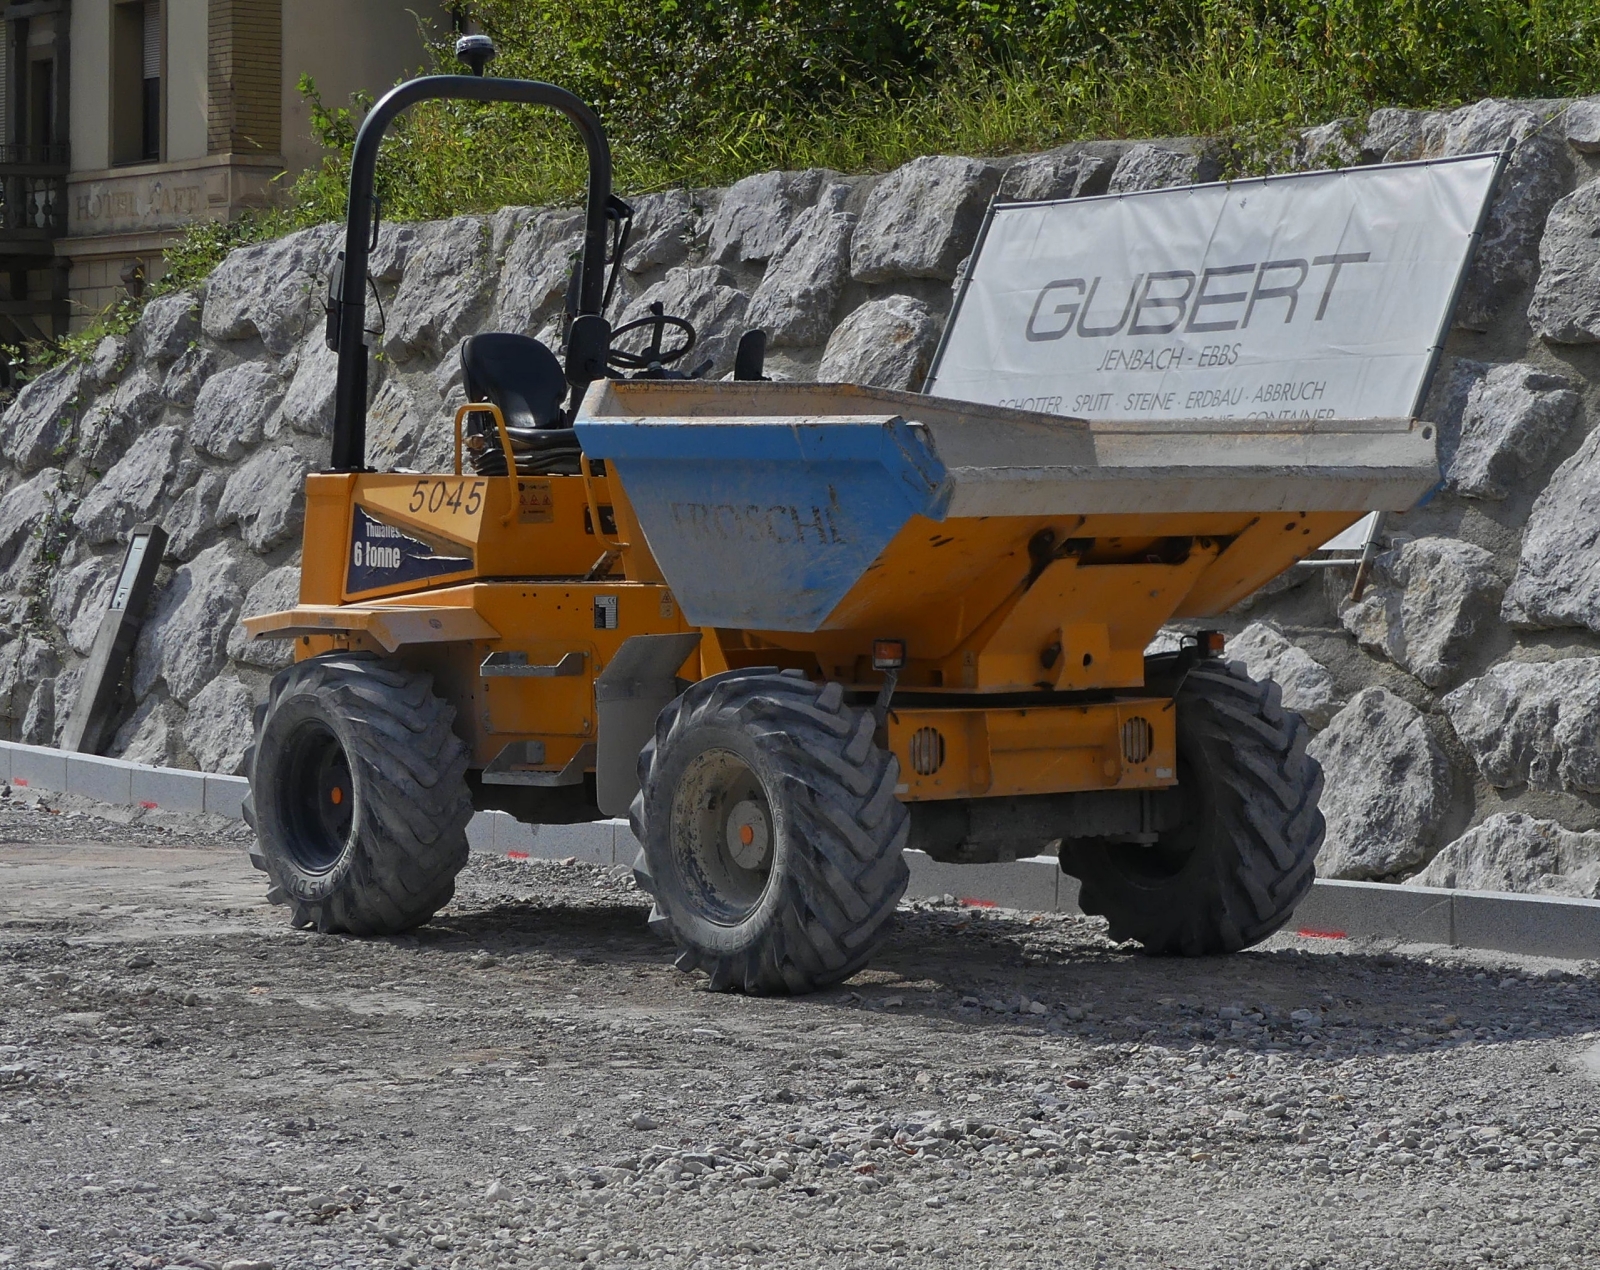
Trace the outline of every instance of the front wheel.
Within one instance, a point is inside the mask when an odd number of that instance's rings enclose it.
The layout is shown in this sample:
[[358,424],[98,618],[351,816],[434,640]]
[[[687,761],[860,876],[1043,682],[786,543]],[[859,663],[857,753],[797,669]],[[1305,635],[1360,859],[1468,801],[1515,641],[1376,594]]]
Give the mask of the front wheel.
[[1180,825],[1149,846],[1093,839],[1063,840],[1060,867],[1083,883],[1078,903],[1084,912],[1106,916],[1114,940],[1138,940],[1149,953],[1193,956],[1236,951],[1265,939],[1286,922],[1315,879],[1314,861],[1325,831],[1318,803],[1323,781],[1320,765],[1304,752],[1310,731],[1301,716],[1282,707],[1279,685],[1252,681],[1242,663],[1203,661],[1187,674],[1176,696],[1178,774],[1183,813]]
[[666,707],[640,757],[640,789],[629,816],[642,846],[635,877],[655,901],[650,925],[680,946],[679,968],[706,970],[714,990],[738,987],[753,993],[803,993],[842,981],[863,967],[886,936],[909,876],[902,854],[909,828],[905,807],[895,798],[898,762],[874,742],[874,716],[845,705],[839,684],[815,685],[796,672],[734,672],[703,679]]
[[271,878],[268,898],[290,906],[293,925],[360,935],[396,934],[427,921],[452,898],[455,877],[468,858],[465,828],[473,810],[466,780],[467,748],[452,732],[453,708],[433,693],[431,678],[364,654],[335,653],[300,662],[277,675],[245,765],[251,782],[244,815],[258,836],[250,859]]

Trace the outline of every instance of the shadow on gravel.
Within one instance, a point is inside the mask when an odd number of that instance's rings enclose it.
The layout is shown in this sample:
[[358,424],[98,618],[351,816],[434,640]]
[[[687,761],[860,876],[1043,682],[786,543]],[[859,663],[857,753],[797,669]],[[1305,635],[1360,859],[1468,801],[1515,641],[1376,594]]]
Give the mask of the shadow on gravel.
[[[1223,1051],[1301,1053],[1317,1057],[1414,1052],[1460,1045],[1569,1037],[1600,1031],[1600,982],[1567,972],[1488,970],[1446,951],[1433,958],[1372,952],[1271,947],[1225,956],[1189,959],[1146,957],[1133,948],[1111,944],[1093,918],[904,913],[895,935],[867,972],[828,999],[842,1008],[924,1014],[977,1027],[1020,1027],[1113,1042],[1140,1042],[1182,1048],[1204,1043]],[[953,1011],[940,999],[945,993],[960,996]],[[899,996],[902,1007],[883,1004]]]
[[[846,1012],[909,1016],[979,1029],[1009,1028],[1107,1043],[1142,1043],[1185,1049],[1198,1044],[1244,1053],[1275,1052],[1325,1058],[1574,1036],[1600,1030],[1600,985],[1590,978],[1486,970],[1445,953],[1433,959],[1351,951],[1267,948],[1219,958],[1151,958],[1107,940],[1102,923],[1081,917],[1006,915],[969,911],[901,912],[894,935],[869,967],[843,986],[808,998],[810,1003]],[[646,929],[642,904],[619,899],[615,902],[504,902],[452,913],[417,932],[420,945],[442,951],[507,953],[528,949],[578,965],[670,969],[674,952]]]
[[477,910],[449,911],[413,933],[421,946],[442,951],[508,953],[528,950],[589,965],[614,961],[632,966],[644,962],[670,960],[667,945],[650,934],[644,920],[647,910],[636,903],[594,903],[566,905],[531,901],[503,903]]

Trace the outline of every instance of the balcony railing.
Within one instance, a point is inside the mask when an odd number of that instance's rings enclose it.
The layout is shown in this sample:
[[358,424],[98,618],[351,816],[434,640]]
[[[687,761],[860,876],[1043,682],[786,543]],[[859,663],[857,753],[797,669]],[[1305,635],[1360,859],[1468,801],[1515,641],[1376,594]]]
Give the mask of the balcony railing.
[[0,143],[0,167],[18,167],[60,169],[63,174],[70,164],[70,147],[65,142],[43,145]]
[[65,230],[67,200],[65,176],[36,176],[2,175],[0,179],[0,230],[12,232],[29,230],[41,231],[48,236],[58,235]]
[[67,207],[66,178],[70,160],[69,145],[62,143],[48,145],[0,144],[0,232],[51,237],[65,232]]

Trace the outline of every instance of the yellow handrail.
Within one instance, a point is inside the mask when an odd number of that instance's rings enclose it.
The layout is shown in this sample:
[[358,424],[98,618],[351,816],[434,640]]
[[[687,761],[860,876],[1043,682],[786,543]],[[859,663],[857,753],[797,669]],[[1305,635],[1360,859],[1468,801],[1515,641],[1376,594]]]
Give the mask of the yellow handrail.
[[515,459],[507,426],[501,411],[495,404],[488,402],[469,402],[458,408],[454,419],[455,437],[455,475],[462,475],[462,423],[467,414],[478,412],[486,412],[491,414],[497,426],[507,467],[508,488],[510,492],[508,510],[502,518],[502,524],[509,524],[518,513],[520,501],[520,491]]

